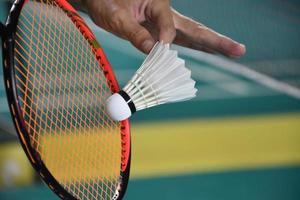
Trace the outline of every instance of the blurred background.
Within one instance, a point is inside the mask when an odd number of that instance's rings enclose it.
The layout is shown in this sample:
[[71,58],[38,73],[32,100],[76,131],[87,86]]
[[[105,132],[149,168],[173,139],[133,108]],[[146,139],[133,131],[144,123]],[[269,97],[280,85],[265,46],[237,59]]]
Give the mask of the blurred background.
[[[219,56],[207,54],[179,47],[175,47],[186,61],[187,67],[191,69],[199,91],[196,98],[188,102],[165,105],[138,113],[132,119],[132,161],[131,178],[125,199],[166,199],[245,200],[256,199],[269,200],[296,200],[300,199],[300,25],[300,2],[296,0],[219,0],[201,1],[191,0],[185,1],[173,0],[171,5],[182,13],[246,45],[247,49],[246,55],[240,59],[232,60]],[[31,167],[16,138],[7,104],[3,81],[0,84],[0,199],[43,199],[50,200],[58,199],[40,180]],[[129,43],[114,36],[96,27],[85,13],[81,13],[101,43],[116,73],[121,86],[124,86],[143,60],[145,56],[132,47]],[[0,0],[0,20],[4,22],[11,4]],[[2,70],[0,76],[3,80]]]

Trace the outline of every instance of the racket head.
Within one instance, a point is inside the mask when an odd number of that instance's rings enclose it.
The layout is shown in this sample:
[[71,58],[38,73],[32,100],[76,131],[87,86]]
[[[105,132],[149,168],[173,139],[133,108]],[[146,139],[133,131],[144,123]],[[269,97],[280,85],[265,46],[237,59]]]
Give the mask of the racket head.
[[[119,90],[117,81],[110,65],[102,49],[96,40],[94,35],[76,11],[65,0],[44,0],[38,1],[16,0],[13,5],[6,22],[6,26],[2,34],[3,48],[3,65],[5,84],[8,102],[14,124],[23,148],[32,165],[47,185],[62,199],[122,199],[125,193],[129,179],[131,146],[130,141],[130,126],[129,121],[115,122],[109,119],[104,108],[106,98]],[[68,95],[62,99],[57,97],[64,94]],[[68,41],[68,47],[62,46]],[[73,100],[77,95],[81,98]],[[77,71],[72,71],[75,67]]]

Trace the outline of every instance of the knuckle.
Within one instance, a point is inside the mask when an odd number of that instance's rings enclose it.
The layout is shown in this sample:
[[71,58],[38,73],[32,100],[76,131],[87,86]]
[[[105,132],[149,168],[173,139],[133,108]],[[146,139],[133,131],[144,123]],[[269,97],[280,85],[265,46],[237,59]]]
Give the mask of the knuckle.
[[196,35],[198,40],[201,41],[205,41],[207,38],[207,36],[210,30],[208,27],[198,25],[191,31],[194,32]]
[[109,26],[114,29],[117,28],[121,27],[123,23],[121,22],[126,19],[124,17],[124,11],[122,9],[118,9],[114,11],[110,13],[110,14],[108,22],[109,20]]
[[227,38],[223,36],[218,37],[216,38],[217,42],[216,41],[217,45],[217,48],[221,50],[226,50],[226,48]]
[[166,28],[165,31],[167,35],[173,38],[175,37],[176,33],[176,31],[174,27],[170,26]]
[[145,29],[141,28],[142,29],[131,31],[133,32],[130,32],[128,36],[130,40],[136,43],[140,42],[141,41],[147,37],[147,31]]

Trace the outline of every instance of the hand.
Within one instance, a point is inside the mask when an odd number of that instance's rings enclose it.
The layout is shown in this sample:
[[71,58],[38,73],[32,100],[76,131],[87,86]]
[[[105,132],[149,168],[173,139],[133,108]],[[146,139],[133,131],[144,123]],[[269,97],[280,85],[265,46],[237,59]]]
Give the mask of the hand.
[[92,19],[97,25],[114,34],[129,41],[137,48],[143,52],[148,53],[154,45],[156,41],[163,41],[167,43],[175,43],[182,46],[211,53],[219,53],[231,57],[239,57],[245,53],[245,46],[236,42],[229,38],[220,34],[197,22],[179,13],[170,7],[170,0],[88,0],[83,0],[86,4],[88,10]]

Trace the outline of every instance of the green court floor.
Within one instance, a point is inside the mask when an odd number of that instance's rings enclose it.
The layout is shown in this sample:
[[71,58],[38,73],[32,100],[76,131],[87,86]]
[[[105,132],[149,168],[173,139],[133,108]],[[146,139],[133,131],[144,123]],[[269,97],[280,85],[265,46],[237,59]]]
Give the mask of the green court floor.
[[[125,199],[141,199],[145,200],[162,199],[184,199],[197,200],[201,199],[210,200],[231,199],[256,200],[264,200],[268,199],[277,200],[287,199],[292,200],[298,200],[300,195],[299,185],[300,173],[300,167],[289,167],[279,168],[270,168],[257,170],[232,171],[224,173],[193,174],[193,175],[182,176],[162,177],[156,178],[132,180],[128,188],[128,192]],[[58,198],[45,186],[37,185],[20,189],[12,190],[6,190],[5,192],[1,192],[0,198],[4,200],[19,199],[29,200],[34,199],[53,200]]]

